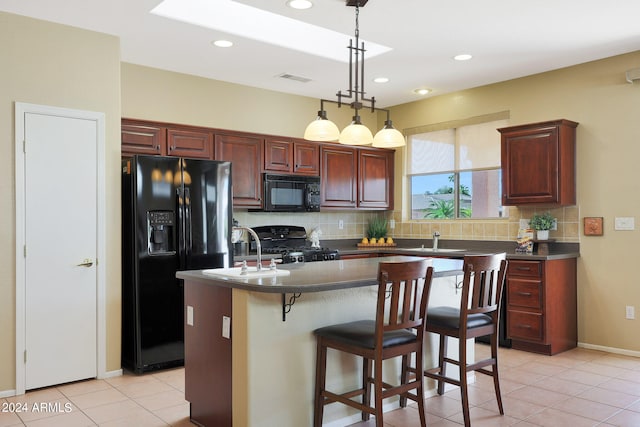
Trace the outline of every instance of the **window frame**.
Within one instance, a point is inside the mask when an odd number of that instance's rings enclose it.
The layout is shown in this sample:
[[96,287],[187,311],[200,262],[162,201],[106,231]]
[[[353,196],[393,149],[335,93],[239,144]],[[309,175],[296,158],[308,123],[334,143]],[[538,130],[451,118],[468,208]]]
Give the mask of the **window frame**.
[[[508,209],[503,206],[498,209],[498,216],[493,217],[461,217],[461,211],[460,190],[461,174],[488,171],[498,171],[500,180],[502,175],[502,168],[500,164],[496,167],[485,167],[474,169],[460,169],[460,145],[457,138],[458,128],[467,126],[487,123],[508,120],[510,115],[508,111],[496,113],[467,119],[417,127],[403,130],[407,140],[406,157],[404,163],[404,175],[406,179],[407,199],[408,219],[415,221],[454,220],[493,220],[508,219]],[[412,150],[411,144],[413,136],[448,129],[453,129],[455,136],[453,159],[454,170],[428,173],[409,173],[411,166],[411,159],[409,154]],[[453,175],[453,202],[454,216],[450,218],[413,218],[414,204],[413,178],[419,176],[427,176],[429,175]],[[504,127],[504,122],[495,127]],[[501,203],[501,196],[499,195],[498,203]]]

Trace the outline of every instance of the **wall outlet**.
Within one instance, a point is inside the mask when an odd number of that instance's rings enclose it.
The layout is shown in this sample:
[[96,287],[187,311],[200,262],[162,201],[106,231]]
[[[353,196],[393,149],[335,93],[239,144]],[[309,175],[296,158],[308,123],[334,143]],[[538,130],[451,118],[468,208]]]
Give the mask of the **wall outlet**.
[[341,218],[338,222],[338,227],[340,230],[344,229],[344,222]]
[[231,323],[231,319],[227,316],[223,316],[222,323],[222,337],[225,338],[229,339],[230,337]]
[[635,307],[633,306],[626,306],[626,319],[635,319]]
[[391,229],[395,229],[395,220],[393,219],[392,218],[389,222],[389,228]]
[[194,312],[193,307],[188,305],[187,308],[186,317],[186,321],[187,325],[192,326],[194,325]]

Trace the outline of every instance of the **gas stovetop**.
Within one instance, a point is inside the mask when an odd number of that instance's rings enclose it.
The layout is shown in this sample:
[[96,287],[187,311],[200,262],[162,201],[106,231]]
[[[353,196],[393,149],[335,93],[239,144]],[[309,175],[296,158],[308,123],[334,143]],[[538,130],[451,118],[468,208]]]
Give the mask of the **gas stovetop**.
[[[304,227],[298,226],[259,226],[253,228],[260,240],[262,248],[262,253],[275,254],[281,254],[284,263],[293,263],[323,261],[340,259],[339,252],[333,249],[321,247],[311,247],[309,242],[306,241],[306,231]],[[251,249],[256,250],[255,242],[251,242]]]

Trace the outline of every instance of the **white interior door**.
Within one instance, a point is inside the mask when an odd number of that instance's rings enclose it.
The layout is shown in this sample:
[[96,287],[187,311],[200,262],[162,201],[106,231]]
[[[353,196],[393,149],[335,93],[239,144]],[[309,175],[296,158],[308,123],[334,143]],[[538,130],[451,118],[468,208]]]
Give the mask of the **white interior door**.
[[98,123],[94,120],[54,114],[28,112],[24,113],[24,285],[24,310],[25,386],[26,390],[97,376],[97,229],[97,192],[98,160],[97,155]]

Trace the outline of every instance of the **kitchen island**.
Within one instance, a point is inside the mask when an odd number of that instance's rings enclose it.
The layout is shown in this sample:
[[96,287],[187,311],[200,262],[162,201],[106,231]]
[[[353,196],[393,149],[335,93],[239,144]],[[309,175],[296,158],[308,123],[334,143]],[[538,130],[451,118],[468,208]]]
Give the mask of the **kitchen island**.
[[[298,427],[312,424],[316,342],[312,330],[326,325],[375,317],[375,307],[378,263],[382,261],[409,261],[417,258],[409,256],[386,257],[283,265],[279,269],[288,271],[288,275],[246,278],[208,274],[204,271],[183,271],[176,275],[185,282],[186,325],[185,330],[185,399],[191,403],[191,421],[210,426],[256,427],[261,426]],[[462,260],[434,259],[433,264],[435,270],[430,305],[457,305],[459,300],[456,284],[462,273]],[[358,383],[361,363],[355,358],[329,352],[327,382],[332,388],[345,389]],[[343,426],[358,421],[360,414],[343,405],[328,405],[325,410],[325,425]],[[429,341],[425,357],[425,365],[436,366],[437,341]],[[386,375],[399,375],[398,361],[390,361],[385,366]],[[389,399],[387,409],[397,408],[397,402]],[[435,385],[427,382],[427,389],[433,390]],[[473,360],[473,345],[468,356]]]

